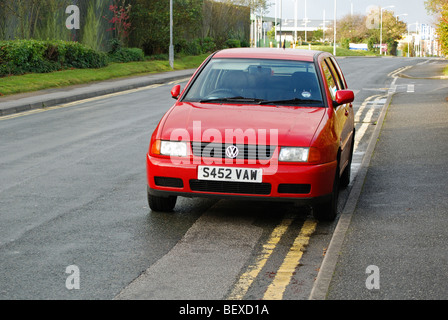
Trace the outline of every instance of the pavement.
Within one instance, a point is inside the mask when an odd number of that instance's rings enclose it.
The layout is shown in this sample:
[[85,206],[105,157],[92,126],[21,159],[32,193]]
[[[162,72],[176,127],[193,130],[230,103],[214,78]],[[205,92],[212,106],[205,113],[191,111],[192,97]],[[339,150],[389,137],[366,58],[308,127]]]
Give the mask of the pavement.
[[366,156],[371,157],[364,166],[365,172],[360,172],[355,182],[346,207],[342,214],[320,272],[310,299],[347,300],[427,300],[444,299],[448,298],[448,246],[448,143],[448,82],[440,75],[448,61],[441,60],[418,65],[405,71],[399,82],[415,87],[415,93],[398,93],[390,95]]
[[33,109],[48,107],[80,100],[118,92],[147,86],[155,84],[165,83],[185,78],[191,77],[196,69],[188,69],[184,70],[179,70],[133,77],[117,79],[80,85],[37,91],[33,92],[0,97],[0,116],[3,116]]

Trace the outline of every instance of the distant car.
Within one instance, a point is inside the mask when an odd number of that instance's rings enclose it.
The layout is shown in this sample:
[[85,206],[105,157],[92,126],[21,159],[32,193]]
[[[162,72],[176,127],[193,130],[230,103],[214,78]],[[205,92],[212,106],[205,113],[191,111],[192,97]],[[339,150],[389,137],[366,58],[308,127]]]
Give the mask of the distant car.
[[275,200],[312,206],[314,218],[321,220],[332,220],[336,217],[339,188],[349,185],[355,132],[353,107],[354,93],[347,89],[347,83],[335,58],[329,53],[311,50],[238,48],[219,51],[209,56],[198,69],[182,92],[178,84],[170,92],[177,101],[165,114],[152,135],[146,161],[147,166],[148,202],[153,211],[173,211],[178,196],[193,197],[209,197],[263,200]]

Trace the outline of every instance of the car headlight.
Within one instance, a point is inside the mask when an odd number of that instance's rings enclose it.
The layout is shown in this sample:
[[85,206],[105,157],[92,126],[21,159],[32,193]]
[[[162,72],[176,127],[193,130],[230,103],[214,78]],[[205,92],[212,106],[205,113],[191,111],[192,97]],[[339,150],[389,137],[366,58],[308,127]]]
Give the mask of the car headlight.
[[309,148],[301,147],[281,147],[279,157],[279,161],[286,162],[308,162]]
[[160,154],[169,156],[186,157],[187,155],[187,143],[185,142],[165,141],[161,141],[160,144]]

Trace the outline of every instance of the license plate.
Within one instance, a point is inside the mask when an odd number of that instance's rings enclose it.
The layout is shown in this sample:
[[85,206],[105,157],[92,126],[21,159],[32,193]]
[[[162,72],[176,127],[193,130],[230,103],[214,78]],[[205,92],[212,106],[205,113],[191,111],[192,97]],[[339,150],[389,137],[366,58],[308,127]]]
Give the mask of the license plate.
[[251,182],[262,183],[262,169],[252,168],[243,168],[227,167],[205,166],[198,166],[198,179],[201,180],[227,181],[247,182]]

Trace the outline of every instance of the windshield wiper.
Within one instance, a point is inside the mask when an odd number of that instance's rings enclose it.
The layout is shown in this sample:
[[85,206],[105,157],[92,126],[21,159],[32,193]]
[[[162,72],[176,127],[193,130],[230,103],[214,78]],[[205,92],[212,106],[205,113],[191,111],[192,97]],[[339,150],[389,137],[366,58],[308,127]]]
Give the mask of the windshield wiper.
[[249,98],[241,96],[236,96],[234,97],[230,97],[216,98],[204,99],[199,101],[200,103],[213,102],[219,101],[226,102],[257,102],[259,103],[264,101],[263,99]]
[[295,99],[276,100],[263,100],[259,102],[260,105],[271,104],[279,104],[292,103],[296,104],[301,103],[322,103],[322,101],[320,100],[309,99],[305,99],[293,98]]

